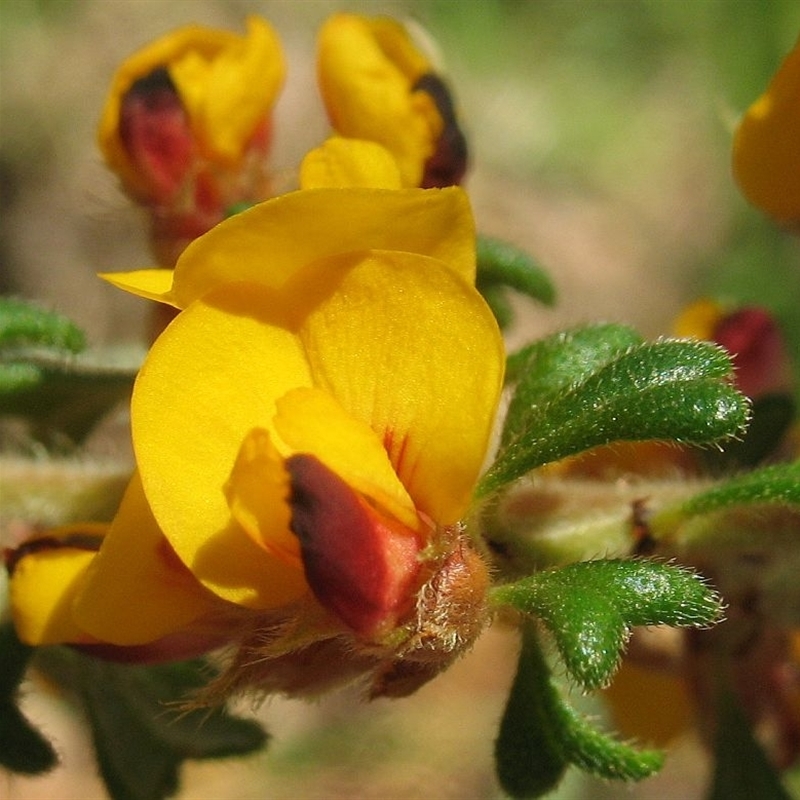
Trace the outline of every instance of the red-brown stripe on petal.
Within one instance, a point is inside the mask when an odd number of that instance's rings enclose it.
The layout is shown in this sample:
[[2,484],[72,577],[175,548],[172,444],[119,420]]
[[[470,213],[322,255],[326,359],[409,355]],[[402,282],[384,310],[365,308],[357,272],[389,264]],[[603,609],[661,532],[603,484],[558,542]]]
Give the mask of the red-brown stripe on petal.
[[421,567],[418,557],[421,546],[419,536],[395,520],[388,518],[372,507],[344,481],[312,455],[299,454],[287,459],[286,466],[291,478],[292,531],[299,537],[307,582],[320,603],[361,636],[373,638],[389,631],[413,605]]
[[92,657],[111,662],[123,664],[152,665],[182,661],[203,656],[230,643],[230,626],[223,621],[215,628],[213,622],[206,625],[201,622],[186,630],[170,634],[154,641],[136,645],[114,645],[106,642],[75,644],[69,645],[74,649]]

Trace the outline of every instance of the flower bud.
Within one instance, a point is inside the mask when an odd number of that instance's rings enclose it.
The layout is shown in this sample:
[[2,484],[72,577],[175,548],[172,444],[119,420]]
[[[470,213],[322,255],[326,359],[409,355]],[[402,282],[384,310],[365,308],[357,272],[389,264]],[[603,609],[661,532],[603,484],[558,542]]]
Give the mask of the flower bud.
[[792,382],[791,367],[784,338],[774,317],[764,308],[751,306],[729,309],[712,300],[700,300],[685,309],[675,322],[675,333],[680,336],[689,336],[716,342],[730,352],[734,363],[736,386],[748,397],[755,399],[767,394],[789,392]]
[[443,127],[438,139],[433,154],[425,161],[421,187],[426,188],[440,188],[461,183],[467,169],[468,153],[466,138],[459,127],[451,94],[442,78],[431,72],[423,75],[412,87],[412,92],[424,92],[431,97],[442,119]]
[[371,18],[350,14],[336,14],[327,21],[320,32],[318,50],[318,75],[320,88],[333,128],[342,136],[377,142],[387,148],[398,162],[404,185],[430,188],[458,184],[463,177],[467,163],[466,141],[459,127],[449,90],[429,59],[416,44],[403,25],[388,18]]
[[138,175],[142,177],[145,194],[140,197],[142,201],[164,206],[174,201],[192,164],[194,145],[187,115],[167,70],[161,66],[133,83],[122,99],[119,128],[120,140],[127,151]]
[[226,217],[230,208],[239,204],[256,202],[269,196],[263,161],[271,141],[271,112],[284,78],[284,62],[277,36],[265,21],[251,16],[244,36],[193,25],[183,27],[157,40],[124,61],[115,75],[98,130],[98,142],[108,166],[118,175],[125,190],[138,202],[149,207],[153,216],[153,245],[160,264],[172,267],[184,246]]

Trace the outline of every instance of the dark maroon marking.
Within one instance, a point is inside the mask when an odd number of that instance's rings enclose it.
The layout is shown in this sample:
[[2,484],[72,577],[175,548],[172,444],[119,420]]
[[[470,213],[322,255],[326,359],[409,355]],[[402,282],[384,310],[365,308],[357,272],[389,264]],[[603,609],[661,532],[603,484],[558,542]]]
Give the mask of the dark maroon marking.
[[93,534],[76,532],[62,537],[43,536],[23,543],[18,547],[13,549],[4,549],[3,554],[7,572],[12,574],[18,563],[26,556],[44,551],[68,548],[95,552],[99,550],[104,537]]
[[451,94],[445,82],[436,73],[425,73],[412,87],[412,91],[423,91],[431,97],[444,123],[444,127],[433,154],[425,163],[422,188],[438,188],[460,184],[466,171],[468,162],[468,148],[465,136],[459,127]]
[[[287,458],[286,466],[291,478],[292,529],[300,541],[306,578],[317,599],[356,632],[367,635],[397,613],[404,589],[416,576],[418,568],[414,554],[417,546],[412,533],[399,533],[383,521],[378,513],[372,510],[348,484],[313,456],[301,454]],[[396,542],[407,535],[414,544],[406,548],[396,548]]]

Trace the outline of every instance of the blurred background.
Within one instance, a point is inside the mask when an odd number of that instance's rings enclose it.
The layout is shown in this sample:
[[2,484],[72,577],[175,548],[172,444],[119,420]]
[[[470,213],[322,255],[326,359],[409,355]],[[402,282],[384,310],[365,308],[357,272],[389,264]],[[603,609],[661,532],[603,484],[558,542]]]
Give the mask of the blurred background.
[[[480,230],[523,246],[551,273],[560,297],[554,310],[524,304],[511,344],[566,325],[600,319],[633,323],[649,337],[667,333],[681,306],[705,293],[765,305],[777,315],[800,361],[800,242],[741,200],[730,177],[730,139],[737,117],[759,94],[800,33],[800,4],[792,0],[414,0],[406,2],[331,2],[298,0],[0,0],[0,292],[39,300],[79,322],[95,345],[143,339],[147,304],[104,285],[94,273],[150,265],[143,215],[128,202],[100,161],[93,136],[111,76],[121,59],[159,35],[190,21],[241,31],[247,13],[269,17],[285,41],[289,80],[276,112],[275,175],[291,175],[304,151],[324,138],[327,128],[315,87],[313,60],[315,30],[334,9],[409,17],[423,25],[437,44],[470,140],[473,165],[468,179]],[[183,798],[400,798],[500,798],[492,775],[491,744],[513,669],[515,642],[500,630],[486,636],[473,655],[409,701],[358,706],[352,693],[343,693],[317,706],[272,701],[260,711],[275,737],[267,753],[244,761],[189,766]],[[0,776],[0,791],[15,799],[104,797],[79,722],[64,701],[31,698],[32,715],[44,703],[66,767],[38,781]],[[707,767],[692,740],[678,743],[663,775],[636,788],[588,785],[569,779],[561,797],[700,798]]]

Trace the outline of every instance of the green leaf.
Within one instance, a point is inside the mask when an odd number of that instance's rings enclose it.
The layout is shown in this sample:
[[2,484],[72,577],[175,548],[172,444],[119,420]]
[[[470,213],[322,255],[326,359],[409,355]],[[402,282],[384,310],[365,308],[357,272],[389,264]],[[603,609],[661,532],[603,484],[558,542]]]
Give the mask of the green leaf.
[[217,758],[249,753],[261,748],[266,743],[266,734],[256,722],[231,716],[222,708],[185,710],[183,706],[195,690],[206,685],[215,673],[203,660],[147,667],[116,664],[84,656],[68,648],[48,648],[38,661],[50,677],[75,693],[83,706],[90,725],[101,774],[114,800],[160,800],[175,793],[179,786],[179,770],[183,760]]
[[41,372],[34,364],[13,362],[0,364],[0,403],[4,397],[16,393],[21,393],[36,387],[41,381]]
[[547,273],[524,251],[506,242],[491,237],[479,236],[477,243],[477,286],[481,291],[487,287],[502,285],[513,289],[547,305],[552,305],[555,301],[555,289]]
[[675,565],[640,559],[576,562],[561,568],[545,570],[515,582],[498,587],[492,591],[492,602],[497,605],[508,605],[528,615],[539,618],[550,631],[571,676],[587,690],[607,685],[617,667],[632,627],[663,624],[690,627],[706,626],[718,620],[722,609],[720,597],[695,573]]
[[560,709],[562,730],[564,735],[562,745],[570,762],[581,769],[597,777],[614,780],[639,781],[649,777],[662,768],[664,758],[663,753],[657,750],[638,750],[613,738],[590,725],[587,719],[561,699]]
[[506,328],[514,321],[514,312],[508,297],[508,293],[504,287],[496,285],[480,286],[480,291],[495,317],[498,325],[502,330]]
[[720,522],[720,514],[742,516],[741,512],[752,506],[759,514],[764,507],[774,506],[781,514],[781,509],[800,510],[800,460],[790,463],[763,467],[716,484],[709,489],[699,492],[677,504],[664,507],[653,514],[648,523],[651,534],[660,541],[680,541],[684,543],[702,539],[730,527],[730,523]]
[[108,410],[130,392],[141,358],[137,358],[135,363],[109,363],[106,353],[104,362],[98,361],[97,356],[84,353],[85,339],[83,332],[67,318],[14,298],[0,298],[0,414],[20,416],[31,422],[34,435],[44,439],[65,435],[78,443]]
[[558,707],[560,703],[557,691],[551,682],[549,670],[533,632],[525,632],[516,673],[505,708],[495,746],[495,761],[497,776],[502,787],[512,798],[536,798],[557,787],[569,763],[559,744]]
[[533,406],[541,405],[590,377],[595,372],[622,354],[631,347],[642,343],[642,337],[630,327],[616,324],[596,324],[557,333],[528,345],[508,358],[506,379],[518,382],[505,422],[502,439],[505,443],[520,431]]
[[775,504],[790,507],[800,507],[800,460],[791,463],[768,466],[725,481],[708,490],[696,494],[675,507],[670,507],[653,515],[651,528],[663,535],[662,531],[684,519],[738,506]]
[[85,338],[83,333],[75,324],[65,317],[54,312],[45,310],[32,303],[9,297],[0,297],[0,352],[13,347],[28,346],[36,346],[58,352],[78,353],[85,347]]
[[32,423],[36,435],[46,438],[56,433],[65,435],[75,442],[80,442],[112,407],[130,394],[139,363],[118,365],[98,362],[94,358],[55,355],[34,349],[17,349],[6,357],[10,360],[0,366],[0,414],[21,416]]
[[9,771],[30,775],[39,775],[52,769],[59,761],[51,744],[30,724],[17,707],[19,685],[23,678],[34,649],[19,641],[12,624],[8,623],[0,627],[0,765]]
[[515,410],[510,429],[494,463],[478,484],[478,497],[489,495],[538,466],[614,441],[670,440],[692,444],[715,443],[740,433],[745,427],[749,414],[749,402],[727,382],[731,372],[730,358],[724,350],[711,343],[685,340],[662,340],[632,346],[572,385],[556,391],[544,401]]
[[756,602],[760,618],[771,624],[787,627],[800,626],[800,587],[797,578],[800,565],[800,466],[799,462],[766,467],[720,483],[684,501],[656,511],[648,521],[649,532],[658,543],[659,552],[671,554],[683,561],[702,565],[705,572],[713,576],[720,591],[733,602],[740,601]]
[[639,751],[614,739],[591,726],[588,721],[564,700],[553,680],[533,626],[529,624],[523,627],[523,639],[518,668],[504,713],[495,747],[496,768],[499,780],[505,791],[515,798],[532,798],[541,796],[554,788],[560,780],[567,765],[572,764],[598,777],[634,781],[649,777],[661,767],[664,758],[659,751]]
[[731,693],[724,693],[719,704],[717,728],[714,748],[715,762],[713,778],[708,800],[790,800],[791,796],[783,786],[776,772],[753,736],[751,727]]

